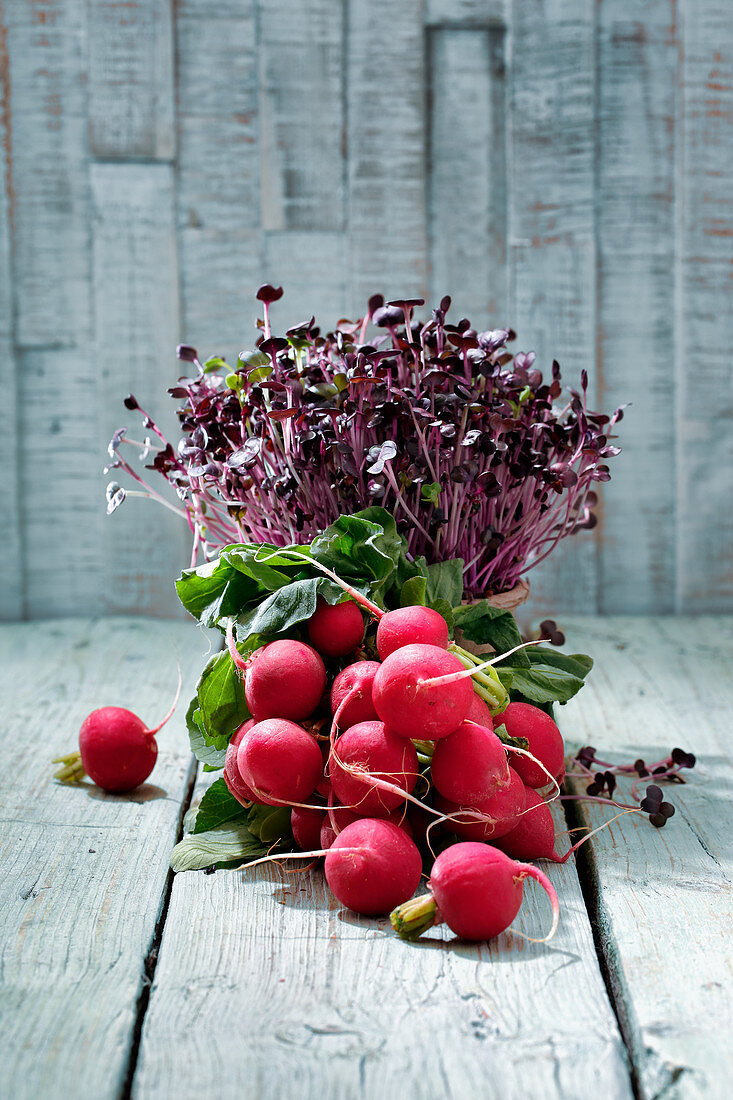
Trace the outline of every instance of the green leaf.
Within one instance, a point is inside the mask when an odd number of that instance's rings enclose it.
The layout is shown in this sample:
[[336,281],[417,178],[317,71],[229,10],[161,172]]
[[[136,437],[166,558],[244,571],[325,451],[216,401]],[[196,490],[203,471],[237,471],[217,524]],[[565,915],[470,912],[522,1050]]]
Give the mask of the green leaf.
[[190,831],[197,834],[211,830],[232,821],[239,820],[246,822],[248,812],[234,797],[229,790],[223,777],[213,783],[204,794],[196,811],[195,824]]
[[527,654],[532,665],[550,665],[563,670],[580,679],[584,679],[593,667],[593,659],[585,654],[566,654],[553,648],[545,647],[533,647],[527,650]]
[[[511,694],[513,701],[518,693],[523,699],[532,703],[541,704],[553,702],[565,703],[577,693],[583,685],[583,679],[554,666],[537,664],[528,669],[513,668],[509,671],[501,667],[496,668],[500,678]],[[505,676],[509,672],[510,683],[506,681]]]
[[[272,365],[262,365],[250,371],[247,376],[248,383],[254,385],[269,378],[273,371]],[[265,361],[269,364],[269,358]]]
[[456,558],[432,564],[427,567],[427,599],[429,607],[435,607],[435,600],[445,600],[451,607],[460,605],[463,595],[463,569],[464,563],[462,559]]
[[274,807],[256,804],[248,812],[248,828],[253,835],[269,847],[276,840],[289,840],[291,836],[291,807]]
[[427,601],[426,597],[427,593],[427,579],[420,575],[407,579],[402,585],[400,591],[400,607],[416,605],[426,606]]
[[454,618],[453,609],[448,601],[438,597],[431,605],[433,609],[444,617],[448,625],[450,638],[454,636]]
[[[473,604],[454,607],[454,616],[456,628],[461,630],[465,638],[478,645],[491,645],[498,654],[502,654],[522,643],[522,638],[515,620],[510,611],[493,607],[485,599]],[[530,661],[525,650],[521,650],[509,659],[512,667],[530,667]]]
[[403,541],[397,532],[394,517],[384,509],[375,508],[366,509],[351,516],[341,516],[311,543],[311,553],[316,560],[329,567],[344,579],[356,577],[361,580],[383,582],[391,576],[403,550]]
[[322,596],[330,605],[343,601],[344,593],[340,586],[323,575],[292,582],[272,593],[245,613],[237,616],[238,638],[244,640],[256,635],[272,636],[289,630],[296,625],[309,619],[315,611],[318,597]]
[[210,373],[224,367],[228,368],[228,365],[224,359],[220,357],[214,356],[207,359],[204,364],[204,373]]
[[222,768],[225,762],[226,745],[220,748],[208,740],[199,722],[200,714],[198,707],[198,696],[196,695],[190,703],[186,717],[186,721],[191,749],[197,759],[214,770]]
[[200,870],[213,866],[219,867],[251,861],[267,854],[268,847],[254,837],[244,823],[230,823],[208,831],[186,835],[173,849],[170,862],[172,870],[176,873],[187,871]]
[[440,495],[441,487],[439,483],[429,483],[423,485],[421,488],[421,496],[424,501],[429,503],[436,504]]
[[206,743],[218,749],[225,749],[232,735],[240,725],[250,717],[246,702],[242,677],[227,650],[223,650],[210,659],[204,669],[197,686],[198,709],[195,722],[202,731]]

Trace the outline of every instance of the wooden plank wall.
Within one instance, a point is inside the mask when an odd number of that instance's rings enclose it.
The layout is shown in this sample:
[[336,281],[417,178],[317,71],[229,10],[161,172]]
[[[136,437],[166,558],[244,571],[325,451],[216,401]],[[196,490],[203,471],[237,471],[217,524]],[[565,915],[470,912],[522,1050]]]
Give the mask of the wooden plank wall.
[[531,614],[568,611],[641,612],[733,610],[733,386],[727,358],[733,323],[733,5],[720,0],[401,0],[218,0],[0,0],[0,344],[2,511],[5,541],[0,561],[0,614],[4,619],[108,611],[175,612],[171,578],[188,558],[185,526],[146,501],[130,501],[109,520],[104,514],[105,442],[114,426],[133,420],[120,401],[131,389],[172,429],[165,391],[179,373],[172,350],[179,339],[230,357],[254,340],[254,291],[266,279],[286,285],[274,319],[284,327],[314,313],[328,323],[357,314],[370,293],[453,296],[456,311],[482,326],[511,324],[545,365],[557,356],[571,382],[588,367],[594,399],[606,407],[633,402],[622,425],[623,456],[614,462],[595,533],[570,540],[533,574]]

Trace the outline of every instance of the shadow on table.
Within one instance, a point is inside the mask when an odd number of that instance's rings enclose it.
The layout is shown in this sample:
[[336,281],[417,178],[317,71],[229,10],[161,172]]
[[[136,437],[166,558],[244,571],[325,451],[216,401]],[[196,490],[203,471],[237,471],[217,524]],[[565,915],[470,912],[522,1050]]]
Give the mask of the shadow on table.
[[168,791],[154,784],[145,783],[132,791],[118,794],[107,792],[90,782],[82,782],[77,785],[79,789],[84,790],[90,799],[106,802],[129,802],[138,804],[168,798]]

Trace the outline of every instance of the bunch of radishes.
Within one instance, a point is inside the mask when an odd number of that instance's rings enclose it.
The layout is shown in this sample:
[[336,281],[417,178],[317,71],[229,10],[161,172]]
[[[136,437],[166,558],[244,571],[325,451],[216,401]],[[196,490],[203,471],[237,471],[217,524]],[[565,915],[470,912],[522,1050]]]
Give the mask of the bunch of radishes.
[[[290,639],[273,640],[244,659],[238,652],[231,627],[228,633],[229,652],[242,673],[250,718],[236,732],[227,749],[224,778],[231,794],[244,805],[290,806],[293,838],[307,856],[324,856],[327,882],[340,903],[363,915],[383,915],[411,898],[421,881],[423,856],[433,852],[434,827],[469,841],[453,844],[438,857],[431,873],[433,895],[417,899],[420,916],[392,917],[396,928],[410,937],[441,918],[460,936],[485,940],[510,925],[521,904],[523,879],[532,875],[548,891],[557,920],[557,898],[544,873],[514,859],[561,858],[554,852],[554,827],[549,808],[536,789],[551,785],[556,793],[564,773],[564,744],[556,724],[544,711],[524,703],[511,703],[497,716],[474,690],[472,672],[450,648],[448,623],[436,610],[413,605],[386,613],[352,590],[353,597],[332,606],[321,600],[307,625],[310,644]],[[329,736],[308,729],[328,689],[324,658],[344,658],[362,646],[364,623],[360,603],[379,621],[375,641],[380,661],[356,660],[337,673],[328,693],[332,718]],[[496,734],[494,726],[503,726],[508,746]],[[528,749],[512,747],[517,739]]]

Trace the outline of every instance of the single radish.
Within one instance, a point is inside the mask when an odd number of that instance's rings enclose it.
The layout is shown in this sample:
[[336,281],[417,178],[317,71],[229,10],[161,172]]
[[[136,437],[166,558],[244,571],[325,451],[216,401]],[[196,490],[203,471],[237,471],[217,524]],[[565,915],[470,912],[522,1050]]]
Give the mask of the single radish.
[[415,938],[432,925],[444,922],[455,934],[463,939],[480,942],[497,936],[511,925],[522,905],[524,881],[529,877],[535,879],[547,893],[552,905],[553,923],[547,941],[555,934],[559,915],[559,904],[554,888],[545,873],[530,864],[516,862],[504,853],[486,844],[467,842],[456,844],[443,851],[433,865],[429,881],[430,893],[403,904],[390,915],[393,928],[405,938]]
[[237,764],[237,752],[240,744],[244,737],[255,724],[254,719],[249,719],[238,728],[227,746],[223,776],[227,787],[232,795],[242,804],[256,803],[258,799],[241,777]]
[[452,802],[462,805],[472,805],[486,800],[500,788],[510,784],[510,771],[504,746],[490,727],[466,720],[453,733],[437,742],[431,761],[431,780],[439,793]]
[[391,653],[381,665],[374,679],[373,692],[374,705],[382,721],[396,732],[407,738],[421,740],[436,740],[455,731],[468,714],[474,692],[470,676],[466,679],[466,670],[458,658],[437,646],[414,644],[405,646]]
[[[494,726],[504,724],[510,737],[526,739],[530,751],[560,783],[564,777],[565,765],[565,747],[561,733],[552,718],[539,708],[523,702],[511,702],[503,712],[494,718]],[[550,781],[548,776],[535,762],[516,753],[512,758],[512,765],[528,787],[539,788],[546,786]]]
[[308,621],[308,630],[311,643],[321,655],[329,657],[341,657],[353,652],[362,643],[364,632],[364,623],[362,614],[357,604],[350,600],[330,606],[326,601],[319,597],[316,610]]
[[292,807],[291,814],[291,828],[296,845],[305,851],[328,847],[320,842],[321,831],[326,815],[325,807],[299,807]]
[[267,719],[255,724],[242,739],[237,750],[237,766],[244,782],[255,794],[257,801],[266,805],[281,805],[302,802],[313,793],[322,776],[323,764],[320,748],[315,738],[301,727],[286,719]]
[[[415,786],[418,776],[418,763],[416,750],[411,743],[385,727],[382,722],[362,722],[346,730],[336,742],[329,760],[329,774],[334,793],[339,802],[361,812],[363,816],[385,817],[404,801],[400,791],[410,793]],[[387,788],[385,784],[399,787],[399,791]]]
[[359,914],[373,916],[385,914],[409,898],[416,890],[422,874],[422,859],[416,846],[403,829],[385,820],[365,818],[348,825],[336,838],[326,854],[324,870],[329,887],[339,902]]
[[517,773],[510,767],[510,781],[508,785],[499,788],[489,798],[462,806],[457,805],[439,795],[436,799],[436,807],[443,813],[453,815],[446,823],[447,828],[468,840],[481,841],[489,841],[509,833],[518,821],[525,808],[526,802],[525,787]]
[[467,715],[467,720],[474,722],[490,729],[494,729],[494,719],[487,703],[474,691],[469,711]]
[[299,722],[309,717],[320,703],[326,684],[326,672],[322,658],[312,647],[291,639],[277,640],[257,649],[245,660],[237,650],[233,630],[233,620],[229,619],[226,636],[228,650],[234,663],[244,674],[245,697],[250,712],[257,722],[270,718],[281,718]]
[[[342,806],[330,807],[321,823],[318,841],[322,849],[329,849],[334,840],[348,825],[369,815],[362,814]],[[413,834],[410,822],[401,809],[397,809],[380,819],[391,822],[404,830],[411,838]],[[315,843],[310,847],[316,847]]]
[[172,717],[179,699],[182,680],[179,666],[178,686],[172,706],[158,726],[150,728],[134,713],[124,708],[111,706],[97,709],[84,719],[79,732],[79,751],[52,760],[63,765],[55,775],[56,780],[66,783],[77,783],[87,774],[97,786],[111,793],[126,793],[141,785],[151,773],[157,760],[158,748],[155,736]]
[[339,673],[334,680],[330,696],[332,714],[336,714],[339,707],[343,705],[339,718],[339,726],[344,730],[359,723],[379,719],[372,698],[372,689],[374,678],[380,666],[378,661],[359,661],[348,666]]
[[393,610],[382,615],[377,630],[376,641],[379,657],[383,661],[396,650],[412,644],[430,644],[447,651],[450,639],[448,625],[444,617],[431,608],[415,605]]
[[508,855],[515,859],[526,860],[547,859],[556,862],[565,862],[566,857],[560,856],[555,850],[555,827],[550,807],[533,787],[525,787],[526,804],[525,811],[510,832],[492,842]]

